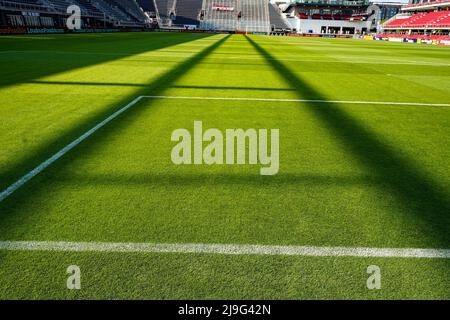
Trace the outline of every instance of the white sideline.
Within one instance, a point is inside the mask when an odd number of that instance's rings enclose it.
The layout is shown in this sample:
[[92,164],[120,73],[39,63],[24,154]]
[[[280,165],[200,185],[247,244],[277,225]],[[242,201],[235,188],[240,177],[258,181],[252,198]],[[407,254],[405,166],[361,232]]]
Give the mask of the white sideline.
[[250,101],[273,102],[298,102],[309,103],[332,104],[352,104],[375,105],[398,105],[421,106],[450,107],[450,104],[445,104],[441,103],[437,104],[429,103],[403,102],[390,102],[368,101],[352,101],[330,100],[293,99],[254,98],[236,97],[213,97],[179,96],[172,96],[157,95],[153,96],[139,96],[125,106],[118,110],[89,130],[33,169],[0,193],[0,202],[1,202],[29,181],[71,150],[98,130],[129,109],[143,99],[172,99],[195,100],[211,100],[234,101]]
[[126,253],[202,253],[236,255],[277,255],[300,256],[337,257],[369,257],[392,258],[415,258],[450,259],[450,249],[430,249],[408,248],[379,248],[357,247],[329,247],[307,246],[269,245],[227,244],[176,243],[172,244],[160,243],[120,243],[98,242],[59,242],[37,241],[0,241],[0,250],[23,251],[45,251],[68,252],[103,252]]
[[450,107],[450,104],[440,103],[436,104],[432,103],[401,102],[368,101],[336,100],[326,100],[304,99],[286,99],[264,98],[256,98],[234,97],[210,97],[188,96],[166,96],[163,95],[159,96],[143,96],[143,98],[150,99],[172,99],[195,100],[212,100],[235,101],[250,101],[273,102],[302,102],[309,103],[332,104],[353,104],[376,105],[394,105],[417,106],[425,106],[446,107]]

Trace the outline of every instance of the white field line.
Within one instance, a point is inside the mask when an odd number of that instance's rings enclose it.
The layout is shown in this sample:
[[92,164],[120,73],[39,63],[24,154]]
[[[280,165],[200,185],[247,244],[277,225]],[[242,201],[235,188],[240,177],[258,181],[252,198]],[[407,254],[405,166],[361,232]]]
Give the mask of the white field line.
[[79,137],[67,145],[59,151],[36,167],[0,193],[0,202],[2,201],[30,180],[48,167],[71,150],[98,130],[114,119],[118,116],[126,111],[140,101],[144,97],[139,96],[125,106],[118,110]]
[[450,107],[450,104],[440,103],[435,104],[433,103],[400,102],[369,101],[335,100],[325,100],[303,99],[285,99],[263,98],[256,98],[234,97],[213,97],[179,96],[166,96],[163,95],[159,96],[143,96],[143,98],[150,99],[171,99],[194,100],[212,100],[235,101],[250,101],[273,102],[299,102],[308,103],[331,104],[352,104],[375,105],[393,105],[416,106],[422,106],[445,107]]
[[293,99],[252,98],[230,97],[206,97],[184,96],[162,96],[139,96],[129,103],[105,119],[89,130],[33,169],[0,193],[0,203],[13,193],[60,158],[78,145],[98,130],[129,109],[143,99],[167,99],[190,100],[197,100],[244,101],[277,102],[275,103],[286,102],[318,103],[321,104],[352,104],[375,105],[398,105],[419,106],[450,107],[450,104],[414,103],[416,102],[390,102],[368,101],[352,101],[330,100]]
[[440,63],[433,63],[408,61],[396,62],[390,62],[382,60],[378,61],[361,61],[351,60],[347,61],[339,60],[327,60],[321,59],[323,60],[311,59],[300,59],[292,58],[294,59],[286,58],[268,58],[258,57],[256,58],[235,56],[237,57],[221,57],[220,59],[245,60],[274,60],[278,61],[301,62],[315,62],[332,63],[363,64],[388,65],[411,65],[434,66],[450,66],[450,64]]
[[329,247],[307,246],[271,245],[226,244],[174,243],[176,244],[154,243],[120,243],[98,242],[59,242],[37,241],[0,241],[0,250],[23,251],[45,251],[68,252],[102,252],[125,253],[200,253],[217,254],[240,255],[277,255],[300,256],[339,257],[369,257],[392,258],[431,258],[450,259],[450,249],[430,249],[408,248],[379,248],[357,247]]

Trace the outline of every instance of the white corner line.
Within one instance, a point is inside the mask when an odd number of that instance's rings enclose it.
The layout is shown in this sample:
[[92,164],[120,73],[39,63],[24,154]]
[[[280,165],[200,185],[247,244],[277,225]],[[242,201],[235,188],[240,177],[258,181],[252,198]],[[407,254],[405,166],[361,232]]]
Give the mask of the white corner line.
[[89,130],[78,138],[73,141],[29,172],[23,176],[0,193],[0,203],[21,187],[56,161],[78,145],[98,130],[135,105],[143,99],[168,99],[191,100],[206,100],[237,101],[250,101],[273,102],[296,102],[307,103],[330,104],[352,104],[375,105],[397,105],[446,107],[450,107],[450,104],[438,103],[439,104],[427,103],[403,102],[358,101],[324,100],[302,99],[286,99],[264,98],[227,97],[210,97],[188,96],[176,96],[154,95],[143,95],[137,97],[125,106],[118,110]]
[[139,96],[125,106],[118,110],[89,130],[73,141],[29,172],[22,177],[0,193],[0,202],[1,202],[17,190],[56,161],[78,145],[98,130],[126,111],[137,103],[144,98],[143,96]]
[[271,245],[227,244],[178,243],[171,244],[163,243],[122,243],[100,242],[60,242],[38,241],[0,241],[0,250],[19,251],[41,251],[64,252],[97,252],[120,253],[180,253],[203,254],[250,255],[275,255],[298,256],[335,257],[368,257],[391,258],[415,258],[446,259],[450,259],[450,249],[430,249],[408,248],[380,248],[358,247],[331,247],[309,246]]

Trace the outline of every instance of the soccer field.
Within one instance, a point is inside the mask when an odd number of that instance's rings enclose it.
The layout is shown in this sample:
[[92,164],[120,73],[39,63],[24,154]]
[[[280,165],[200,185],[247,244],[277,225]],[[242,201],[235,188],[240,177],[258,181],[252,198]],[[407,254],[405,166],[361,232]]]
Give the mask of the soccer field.
[[[450,299],[450,50],[444,47],[356,40],[185,33],[127,33],[119,34],[0,36],[0,298],[68,299]],[[193,132],[194,121],[202,121],[204,130],[214,127],[224,132],[229,128],[279,129],[279,172],[275,175],[260,175],[260,165],[175,165],[171,159],[173,130],[185,128]],[[72,264],[81,267],[82,290],[68,290],[66,268]],[[367,268],[373,264],[381,270],[381,290],[367,289]]]

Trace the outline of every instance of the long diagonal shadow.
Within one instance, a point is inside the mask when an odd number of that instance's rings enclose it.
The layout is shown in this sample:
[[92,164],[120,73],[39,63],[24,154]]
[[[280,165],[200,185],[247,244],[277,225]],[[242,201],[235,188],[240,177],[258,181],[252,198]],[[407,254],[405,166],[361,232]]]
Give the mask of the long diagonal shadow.
[[[355,119],[336,103],[329,103],[325,106],[306,102],[305,107],[319,120],[323,123],[333,137],[339,140],[361,164],[379,177],[384,183],[381,187],[386,191],[392,193],[408,213],[412,224],[415,220],[426,225],[427,237],[432,240],[435,245],[445,248],[450,247],[450,210],[449,195],[420,170],[416,164],[399,154],[361,123]],[[299,76],[293,72],[257,43],[250,38],[246,36],[247,40],[260,54],[273,69],[293,88],[301,99],[328,100],[324,96]]]
[[[128,103],[137,96],[152,94],[156,95],[160,94],[165,90],[179,78],[198,64],[227,40],[230,36],[223,37],[211,45],[207,47],[192,57],[184,61],[152,82],[145,88],[136,92],[131,96],[124,97],[122,100],[114,104],[115,107],[124,105]],[[152,100],[145,104],[145,108],[141,108],[137,105],[126,112],[122,114],[113,121],[113,125],[108,125],[99,130],[91,137],[83,142],[79,146],[52,165],[51,169],[58,170],[70,164],[72,160],[77,158],[76,150],[83,145],[83,155],[96,150],[98,146],[104,143],[108,138],[112,134],[131,124],[134,120],[139,118],[141,114],[151,106]],[[14,216],[14,213],[20,212],[27,199],[37,197],[41,193],[42,188],[49,182],[35,183],[32,188],[27,188],[27,184],[0,203],[1,219],[7,219]],[[89,126],[86,130],[90,129],[92,125],[89,121]],[[111,107],[106,109],[111,110]]]
[[[25,83],[34,84],[39,84],[46,85],[50,84],[54,85],[77,86],[91,86],[130,87],[139,87],[143,88],[148,87],[148,84],[140,83],[129,83],[107,82],[91,82],[85,81],[81,82],[73,81],[55,81],[37,80],[33,80]],[[290,88],[259,87],[232,86],[213,86],[191,85],[173,85],[169,88],[188,89],[217,90],[232,90],[249,91],[253,90],[258,91],[294,91],[294,89]]]
[[[7,39],[0,39],[0,43],[8,50],[0,50],[0,67],[0,88],[9,86],[56,74],[103,63],[165,48],[210,36],[210,35],[175,34],[170,37],[162,33],[144,34],[109,34],[95,35],[95,39],[90,35],[86,35],[82,38],[74,38],[70,35],[57,35],[49,40],[34,41],[30,43],[25,40],[20,41]],[[116,48],[126,48],[126,53],[118,53]],[[101,48],[101,52],[95,51]]]

